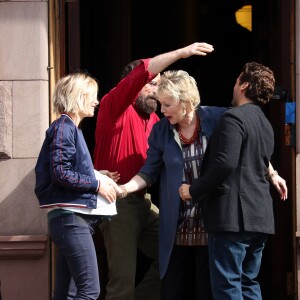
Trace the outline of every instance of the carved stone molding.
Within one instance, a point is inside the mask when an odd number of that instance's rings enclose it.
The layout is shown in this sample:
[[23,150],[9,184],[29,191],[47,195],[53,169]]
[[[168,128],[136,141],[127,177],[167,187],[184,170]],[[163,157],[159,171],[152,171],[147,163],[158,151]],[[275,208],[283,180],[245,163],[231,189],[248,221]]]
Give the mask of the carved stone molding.
[[48,240],[48,236],[44,235],[21,235],[17,236],[0,236],[0,259],[6,258],[7,259],[31,259],[40,258],[45,253],[47,246]]

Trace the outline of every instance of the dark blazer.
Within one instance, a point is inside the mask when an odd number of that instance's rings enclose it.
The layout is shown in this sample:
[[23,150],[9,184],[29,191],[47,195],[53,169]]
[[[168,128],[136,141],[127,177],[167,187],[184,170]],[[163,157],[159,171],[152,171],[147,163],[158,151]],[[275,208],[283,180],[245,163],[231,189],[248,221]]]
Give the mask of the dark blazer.
[[190,193],[193,198],[198,198],[202,201],[204,222],[208,232],[217,231],[228,231],[237,232],[244,231],[260,232],[270,234],[274,233],[273,201],[271,197],[269,183],[265,177],[273,150],[274,140],[272,127],[259,106],[252,104],[246,104],[227,110],[223,115],[211,138],[210,142],[207,148],[202,166],[200,178],[194,182],[190,188]]
[[[145,164],[140,171],[139,175],[144,178],[149,185],[160,180],[159,205],[159,268],[161,278],[165,275],[174,243],[179,215],[180,203],[180,198],[178,190],[182,182],[184,164],[181,146],[178,134],[173,125],[171,125],[167,118],[163,118],[154,125],[148,140],[149,146],[147,153],[147,158]],[[202,134],[209,140],[213,130],[226,108],[203,106],[198,108],[197,112],[201,123]]]

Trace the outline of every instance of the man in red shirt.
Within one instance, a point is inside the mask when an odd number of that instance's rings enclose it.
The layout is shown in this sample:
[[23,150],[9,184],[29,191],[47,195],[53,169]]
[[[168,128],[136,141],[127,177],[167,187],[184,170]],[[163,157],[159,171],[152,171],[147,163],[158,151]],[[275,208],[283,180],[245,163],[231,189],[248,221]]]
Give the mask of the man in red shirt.
[[[125,77],[107,94],[101,100],[97,119],[95,139],[94,160],[95,169],[102,170],[118,171],[121,175],[118,183],[123,184],[129,181],[141,168],[145,162],[148,137],[152,127],[159,119],[155,112],[157,107],[156,90],[160,78],[159,73],[177,60],[195,55],[203,56],[213,51],[213,47],[205,43],[194,43],[185,47],[150,58],[134,61],[125,68]],[[135,299],[150,300],[160,299],[160,282],[158,268],[158,209],[151,201],[145,190],[130,194],[124,198],[117,201],[117,215],[113,216],[110,221],[103,221],[100,226],[104,239],[107,255],[109,270],[109,279],[106,289],[106,300],[131,300]],[[135,287],[136,263],[137,249],[141,250],[145,255],[152,259],[152,263],[142,281]]]

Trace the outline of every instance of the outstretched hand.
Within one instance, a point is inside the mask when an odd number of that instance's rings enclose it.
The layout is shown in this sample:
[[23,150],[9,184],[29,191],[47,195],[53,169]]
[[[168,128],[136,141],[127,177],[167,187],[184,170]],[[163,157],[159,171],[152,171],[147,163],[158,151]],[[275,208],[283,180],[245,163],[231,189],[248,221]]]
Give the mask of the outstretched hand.
[[117,193],[117,198],[125,198],[128,194],[127,190],[125,186],[126,185],[119,185],[119,187],[121,191],[120,193]]

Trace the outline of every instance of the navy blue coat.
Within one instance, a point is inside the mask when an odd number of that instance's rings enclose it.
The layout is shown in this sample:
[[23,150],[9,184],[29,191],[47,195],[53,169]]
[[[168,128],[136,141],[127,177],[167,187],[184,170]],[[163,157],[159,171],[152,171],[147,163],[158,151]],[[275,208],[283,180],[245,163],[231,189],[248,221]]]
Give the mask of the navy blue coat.
[[[159,266],[161,279],[165,275],[174,243],[177,227],[177,223],[179,216],[180,202],[180,198],[178,190],[182,183],[183,173],[183,158],[181,146],[178,134],[175,129],[166,118],[162,118],[159,122],[154,125],[148,140],[149,146],[146,161],[139,174],[145,179],[148,185],[153,183],[160,179],[160,190],[159,195],[160,199],[159,206],[160,210],[159,251]],[[208,139],[210,138],[213,130],[226,108],[202,106],[198,108],[198,114],[200,121],[202,133]]]

